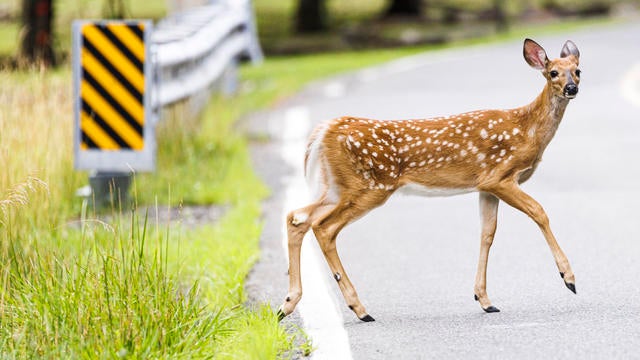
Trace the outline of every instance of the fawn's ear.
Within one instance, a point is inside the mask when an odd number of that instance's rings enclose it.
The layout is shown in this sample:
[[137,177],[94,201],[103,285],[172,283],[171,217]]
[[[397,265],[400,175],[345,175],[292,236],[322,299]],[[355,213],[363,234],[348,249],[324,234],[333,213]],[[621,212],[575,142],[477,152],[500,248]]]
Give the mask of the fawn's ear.
[[577,59],[579,59],[580,53],[576,45],[571,40],[567,40],[562,48],[560,56],[564,58],[570,55],[574,55]]
[[525,59],[530,66],[538,70],[544,70],[548,61],[548,59],[545,50],[538,44],[534,41],[528,38],[524,40],[523,54]]

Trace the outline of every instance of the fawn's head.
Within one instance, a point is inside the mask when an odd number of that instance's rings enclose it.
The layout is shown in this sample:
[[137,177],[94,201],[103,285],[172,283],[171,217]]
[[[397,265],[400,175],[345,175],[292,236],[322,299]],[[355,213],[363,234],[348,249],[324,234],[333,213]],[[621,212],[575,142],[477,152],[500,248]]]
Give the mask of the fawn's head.
[[570,40],[566,41],[561,51],[560,58],[549,60],[544,49],[534,41],[530,39],[525,39],[523,51],[524,57],[528,64],[537,70],[541,70],[555,96],[561,97],[567,99],[571,99],[575,98],[578,92],[578,85],[580,81],[580,70],[578,69],[580,53],[576,45]]

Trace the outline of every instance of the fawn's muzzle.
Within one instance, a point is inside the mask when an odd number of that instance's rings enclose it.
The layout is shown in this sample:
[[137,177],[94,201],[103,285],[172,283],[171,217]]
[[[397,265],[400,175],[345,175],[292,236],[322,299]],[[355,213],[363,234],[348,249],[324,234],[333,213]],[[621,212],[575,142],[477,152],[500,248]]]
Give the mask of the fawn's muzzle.
[[578,92],[578,88],[577,85],[573,84],[567,84],[565,87],[563,92],[565,96],[570,98],[574,98]]

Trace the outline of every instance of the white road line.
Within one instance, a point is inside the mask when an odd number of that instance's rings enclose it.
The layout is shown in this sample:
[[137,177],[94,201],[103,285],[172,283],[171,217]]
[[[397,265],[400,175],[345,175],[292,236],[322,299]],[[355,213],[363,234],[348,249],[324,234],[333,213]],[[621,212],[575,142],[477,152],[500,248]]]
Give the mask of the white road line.
[[[305,330],[312,339],[315,350],[312,354],[312,359],[352,359],[351,351],[347,333],[343,326],[343,319],[336,304],[336,300],[329,288],[324,274],[330,271],[321,265],[319,252],[314,245],[315,241],[310,231],[303,241],[302,251],[301,266],[303,289],[303,296],[296,308],[303,320]],[[288,212],[308,204],[309,196],[303,173],[303,161],[306,144],[306,137],[310,129],[310,117],[308,108],[300,106],[287,109],[284,114],[284,128],[282,132],[283,144],[281,148],[282,158],[295,169],[294,175],[286,181],[287,188],[284,201],[282,234],[284,253],[288,255],[285,218]]]
[[640,108],[640,63],[631,67],[631,69],[627,72],[626,72],[621,81],[620,88],[620,92],[622,97],[634,105]]
[[323,90],[324,94],[325,97],[330,98],[339,98],[345,95],[346,91],[346,87],[344,83],[340,81],[332,81],[324,86]]

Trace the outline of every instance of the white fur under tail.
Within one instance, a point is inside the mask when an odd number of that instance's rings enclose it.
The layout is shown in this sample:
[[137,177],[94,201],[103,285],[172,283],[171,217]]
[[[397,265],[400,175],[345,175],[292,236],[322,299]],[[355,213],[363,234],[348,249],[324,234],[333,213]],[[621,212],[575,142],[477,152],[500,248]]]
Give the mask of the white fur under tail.
[[312,133],[307,148],[305,160],[305,176],[312,199],[318,200],[324,198],[330,201],[337,197],[333,184],[332,175],[328,166],[326,157],[324,153],[324,139],[328,126],[327,122],[317,126]]

